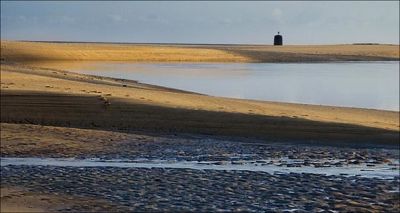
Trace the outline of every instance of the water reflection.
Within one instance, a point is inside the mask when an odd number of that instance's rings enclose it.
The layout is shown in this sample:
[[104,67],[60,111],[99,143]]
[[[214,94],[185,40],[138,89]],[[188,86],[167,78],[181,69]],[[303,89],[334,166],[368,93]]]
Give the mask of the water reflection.
[[[284,166],[268,163],[258,163],[255,161],[239,161],[235,161],[236,163],[221,161],[200,161],[186,161],[150,160],[142,159],[138,160],[118,159],[109,160],[93,159],[56,158],[1,158],[0,163],[2,167],[13,166],[46,166],[69,167],[107,167],[130,168],[166,168],[185,169],[208,170],[240,170],[262,172],[266,172],[271,174],[278,173],[304,173],[330,175],[359,176],[370,178],[379,178],[388,179],[397,178],[399,170],[398,165],[378,164],[371,168],[365,164],[357,165],[348,165],[339,167],[330,165],[323,167],[317,167],[298,165],[300,166]],[[265,160],[258,160],[265,162],[278,161],[283,159],[267,159]]]
[[244,63],[152,63],[145,64],[129,63],[99,63],[73,68],[76,72],[103,76],[138,80],[142,82],[202,93],[216,96],[286,102],[355,107],[381,109],[399,111],[399,62],[352,62],[348,63],[255,63],[248,64]]

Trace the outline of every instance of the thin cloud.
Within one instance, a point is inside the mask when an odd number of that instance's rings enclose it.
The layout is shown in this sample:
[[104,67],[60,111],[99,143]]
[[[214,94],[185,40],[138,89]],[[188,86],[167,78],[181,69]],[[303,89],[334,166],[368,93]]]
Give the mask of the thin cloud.
[[107,16],[114,22],[122,22],[126,21],[123,17],[122,15],[115,14],[111,14]]
[[271,43],[271,39],[277,30],[284,32],[285,44],[342,43],[355,43],[366,40],[373,43],[398,43],[399,31],[399,2],[267,2],[99,2],[22,2],[1,1],[1,37],[7,39],[12,39],[16,38],[30,40],[40,38],[44,35],[57,39],[71,40],[75,39],[84,40],[134,42],[159,42],[214,43]]

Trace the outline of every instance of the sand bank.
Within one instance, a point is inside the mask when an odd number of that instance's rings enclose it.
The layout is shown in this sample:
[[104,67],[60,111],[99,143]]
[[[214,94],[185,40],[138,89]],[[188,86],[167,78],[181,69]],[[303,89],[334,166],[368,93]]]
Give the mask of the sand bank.
[[77,74],[61,70],[36,68],[18,65],[3,65],[1,69],[2,83],[1,94],[1,121],[9,123],[23,123],[121,131],[144,131],[174,133],[192,133],[231,136],[251,137],[275,140],[324,140],[373,141],[383,143],[397,143],[399,135],[399,112],[339,107],[320,106],[300,104],[293,104],[223,98],[189,93],[130,81]]
[[84,60],[101,61],[122,61],[155,62],[318,62],[341,61],[374,61],[399,60],[399,45],[288,45],[282,46],[260,45],[209,45],[161,44],[129,44],[107,43],[81,43],[27,42],[1,41],[1,60],[25,62],[30,61],[42,61],[57,60],[80,61]]
[[[289,46],[276,47],[265,45],[181,45],[81,43],[23,42],[1,41],[1,122],[12,123],[22,123],[119,131],[143,131],[175,133],[189,133],[260,138],[272,140],[339,140],[390,143],[397,142],[399,135],[399,112],[351,108],[245,100],[207,96],[174,89],[139,83],[131,80],[117,79],[79,74],[68,72],[68,66],[64,66],[62,62],[102,60],[144,61],[149,62],[161,61],[220,62],[293,62],[364,60],[399,60],[399,45],[339,45]],[[56,68],[47,66],[48,61],[59,64]]]
[[48,193],[38,192],[37,190],[29,188],[12,186],[2,185],[1,190],[1,207],[0,212],[55,212],[72,210],[78,206],[96,206],[97,208],[101,208],[108,211],[112,211],[113,207],[110,203],[101,199],[94,199],[89,197],[79,196],[72,196],[67,194],[61,193]]

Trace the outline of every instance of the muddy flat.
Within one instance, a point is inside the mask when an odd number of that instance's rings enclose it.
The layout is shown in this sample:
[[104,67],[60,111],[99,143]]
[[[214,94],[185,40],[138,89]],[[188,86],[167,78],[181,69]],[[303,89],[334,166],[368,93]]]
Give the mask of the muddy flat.
[[140,133],[120,133],[108,131],[21,124],[2,124],[2,159],[1,163],[2,175],[1,184],[5,191],[19,189],[18,195],[1,194],[5,209],[13,210],[16,202],[22,203],[17,210],[32,209],[70,212],[93,211],[197,211],[276,211],[280,210],[313,211],[329,210],[344,211],[365,211],[370,210],[395,212],[398,207],[398,188],[399,154],[396,146],[378,148],[374,146],[357,147],[291,143],[266,143],[262,141],[213,138],[205,135],[156,135]]

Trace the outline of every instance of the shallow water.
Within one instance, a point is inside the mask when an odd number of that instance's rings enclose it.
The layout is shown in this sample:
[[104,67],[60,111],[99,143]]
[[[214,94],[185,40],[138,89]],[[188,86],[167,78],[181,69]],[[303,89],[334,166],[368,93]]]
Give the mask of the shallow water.
[[[163,160],[156,160],[138,159],[134,160],[120,159],[109,160],[93,159],[56,158],[1,158],[1,167],[13,165],[17,166],[21,165],[30,166],[46,166],[69,167],[107,167],[130,168],[174,168],[204,170],[239,170],[263,172],[272,174],[277,173],[305,173],[331,175],[356,176],[372,178],[392,179],[399,176],[399,169],[398,165],[378,164],[371,168],[365,164],[353,165],[349,165],[338,167],[334,166],[324,167],[302,166],[298,167],[292,167],[280,166],[276,164],[268,164],[272,161],[277,162],[281,160],[289,160],[284,158],[278,159],[272,159],[262,160],[266,163],[260,163],[260,161],[240,161],[235,163],[227,161],[218,162],[214,161],[185,161]],[[296,163],[295,159],[290,163]]]
[[299,103],[379,109],[399,111],[399,62],[357,62],[335,63],[149,63],[145,64],[131,63],[100,63],[72,68],[72,71],[87,74],[135,80],[142,82],[196,92],[215,96],[272,101]]

